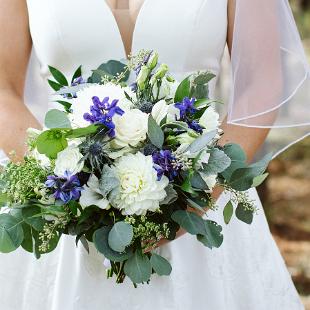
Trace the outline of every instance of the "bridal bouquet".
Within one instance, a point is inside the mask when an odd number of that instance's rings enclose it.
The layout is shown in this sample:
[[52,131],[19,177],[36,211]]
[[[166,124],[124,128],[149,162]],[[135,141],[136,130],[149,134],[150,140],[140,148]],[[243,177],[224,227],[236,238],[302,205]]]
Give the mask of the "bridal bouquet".
[[10,162],[1,169],[0,184],[1,195],[0,234],[0,251],[4,253],[12,252],[20,247],[35,254],[37,258],[54,250],[63,234],[73,235],[89,252],[89,241],[104,255],[108,278],[116,276],[116,283],[122,283],[127,275],[134,284],[149,283],[152,274],[169,275],[172,269],[168,261],[153,250],[160,239],[174,240],[180,227],[196,237],[198,242],[211,249],[220,247],[223,241],[222,227],[208,218],[208,209],[217,210],[211,194],[216,185],[231,193],[231,199],[222,211],[224,222],[228,225],[233,215],[249,225],[256,210],[245,191],[262,183],[267,175],[265,171],[270,159],[269,155],[255,164],[247,164],[244,151],[236,144],[218,145],[222,132],[220,128],[219,117],[213,106],[219,102],[209,99],[208,83],[216,76],[210,72],[198,72],[192,74],[179,83],[171,76],[167,64],[158,64],[158,54],[153,51],[141,51],[125,64],[112,60],[103,64],[87,78],[83,77],[81,66],[76,70],[70,83],[59,70],[49,67],[53,80],[48,81],[55,92],[55,100],[59,105],[59,109],[51,109],[46,113],[44,130],[28,129],[28,150],[22,162]]

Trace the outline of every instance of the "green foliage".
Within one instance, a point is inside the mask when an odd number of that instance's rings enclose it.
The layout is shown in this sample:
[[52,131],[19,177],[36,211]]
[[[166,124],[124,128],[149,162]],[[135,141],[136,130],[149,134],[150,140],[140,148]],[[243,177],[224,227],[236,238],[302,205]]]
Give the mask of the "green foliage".
[[57,82],[58,83],[63,86],[68,86],[68,82],[65,76],[57,69],[51,66],[49,66],[49,70],[51,74],[53,77]]
[[9,214],[0,214],[0,252],[4,253],[8,253],[13,251],[15,250],[22,244],[24,237],[23,229],[21,223],[14,217]]
[[51,159],[55,159],[56,158],[58,153],[63,150],[68,146],[68,143],[64,135],[61,130],[55,129],[50,129],[52,130],[43,131],[39,136],[36,141],[37,149],[39,153],[44,154]]
[[208,161],[208,164],[204,164],[204,167],[203,172],[208,175],[214,175],[222,172],[226,169],[231,165],[231,159],[222,151],[217,148],[213,148],[210,153],[210,157]]
[[230,221],[232,217],[233,213],[234,210],[233,205],[231,201],[229,201],[225,206],[223,212],[224,220],[225,224],[229,224]]
[[183,210],[177,210],[179,211],[175,211],[172,215],[172,219],[177,223],[189,233],[195,235],[199,234],[204,235],[205,231],[205,229],[204,220],[199,216],[196,213],[190,212]]
[[153,269],[158,275],[163,276],[167,276],[171,274],[172,268],[169,262],[163,257],[157,254],[153,253],[150,259],[150,262]]
[[236,217],[241,221],[247,224],[251,224],[253,220],[253,210],[248,209],[246,206],[241,203],[239,203],[235,211]]
[[210,142],[214,139],[217,133],[217,131],[215,130],[210,132],[209,132],[200,136],[192,142],[189,146],[186,151],[187,151],[191,153],[195,153],[199,152],[207,147]]
[[216,223],[212,221],[208,220],[204,220],[204,230],[205,228],[204,234],[198,234],[197,236],[197,240],[204,244],[208,248],[212,249],[213,247],[218,248],[222,245],[223,242],[222,227]]
[[142,253],[142,251],[137,250],[125,263],[124,267],[124,271],[126,275],[130,278],[133,283],[137,284],[146,282],[150,280],[152,269],[151,263],[149,259],[146,255]]
[[159,148],[162,148],[164,141],[164,134],[161,128],[156,122],[152,116],[150,115],[148,119],[148,136],[153,145],[154,145]]
[[55,109],[52,109],[48,111],[45,117],[45,126],[48,128],[71,128],[71,124],[69,119],[68,118],[67,114],[59,110]]
[[68,113],[72,112],[71,111],[72,104],[69,102],[61,100],[57,100],[54,102],[56,102],[63,106],[66,112]]
[[98,251],[101,253],[108,259],[115,262],[122,262],[128,259],[132,254],[132,249],[128,248],[122,253],[117,252],[111,249],[111,248],[108,241],[110,230],[111,232],[111,227],[104,226],[94,232],[93,239],[94,244]]
[[192,76],[189,76],[183,80],[179,85],[176,91],[175,95],[174,102],[182,102],[185,97],[189,97],[190,93],[190,77]]
[[203,73],[199,73],[195,76],[193,76],[190,92],[190,97],[198,99],[203,99],[208,98],[209,94],[209,88],[208,84],[215,76],[213,73],[209,72],[201,72]]
[[101,176],[102,175],[101,180],[100,178],[99,188],[101,192],[105,197],[111,192],[119,187],[120,181],[115,171],[107,165],[105,165],[102,170]]
[[1,178],[4,183],[3,186],[3,190],[9,203],[23,203],[28,200],[39,196],[38,191],[43,185],[46,179],[49,174],[48,170],[43,169],[35,159],[26,157],[23,162],[19,163],[9,163],[5,169],[5,173],[1,175]]
[[121,252],[125,251],[126,247],[129,246],[132,241],[133,237],[133,227],[129,224],[125,222],[116,222],[109,233],[108,238],[108,243],[111,249],[117,252]]
[[79,138],[94,134],[95,133],[97,132],[100,127],[98,125],[94,124],[93,124],[86,127],[73,129],[65,133],[65,137],[71,139]]

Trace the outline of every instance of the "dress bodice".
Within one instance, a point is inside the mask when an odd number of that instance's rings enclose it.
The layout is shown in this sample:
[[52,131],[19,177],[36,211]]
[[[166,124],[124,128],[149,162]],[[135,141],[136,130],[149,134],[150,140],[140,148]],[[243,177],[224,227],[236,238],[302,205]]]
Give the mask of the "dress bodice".
[[[110,59],[124,59],[126,55],[123,43],[115,17],[105,0],[68,0],[64,1],[58,0],[27,0],[29,15],[30,29],[35,50],[41,65],[41,72],[44,77],[48,77],[48,70],[47,65],[55,66],[65,72],[71,73],[76,67],[82,64],[86,72],[97,67],[101,63]],[[132,47],[133,54],[141,49],[152,49],[158,51],[162,62],[169,64],[172,73],[182,76],[189,72],[198,70],[209,69],[218,72],[222,55],[226,40],[227,22],[227,0],[145,0],[137,17],[133,38]]]

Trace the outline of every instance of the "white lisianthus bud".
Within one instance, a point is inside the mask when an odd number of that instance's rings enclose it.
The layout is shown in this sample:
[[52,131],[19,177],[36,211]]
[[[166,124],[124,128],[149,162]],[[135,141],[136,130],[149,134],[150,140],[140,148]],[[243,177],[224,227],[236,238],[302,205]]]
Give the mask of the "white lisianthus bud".
[[200,173],[201,176],[203,180],[204,180],[208,187],[211,192],[215,186],[217,182],[217,175],[207,175],[203,173]]
[[105,258],[103,264],[106,269],[110,269],[111,267],[111,263],[109,259]]
[[161,79],[165,76],[169,69],[170,68],[166,65],[168,64],[161,64],[157,71],[155,72],[154,76],[154,80]]
[[82,170],[84,166],[84,161],[82,161],[83,156],[80,152],[78,148],[74,146],[70,146],[58,153],[57,158],[55,162],[55,166],[54,173],[58,176],[63,176],[67,170],[70,174],[76,174]]
[[151,114],[154,119],[156,122],[156,123],[160,125],[161,121],[167,116],[169,110],[169,106],[166,102],[165,100],[160,100],[153,106]]
[[158,62],[158,58],[159,56],[157,52],[152,52],[152,53],[148,61],[147,65],[150,70],[152,70],[156,67]]
[[138,86],[140,90],[144,90],[145,86],[146,79],[147,79],[150,72],[149,68],[147,66],[143,65],[141,68],[136,81]]
[[219,114],[217,113],[213,107],[208,107],[203,114],[200,119],[199,122],[200,125],[205,128],[204,132],[209,132],[218,129],[219,125],[220,125],[219,120]]

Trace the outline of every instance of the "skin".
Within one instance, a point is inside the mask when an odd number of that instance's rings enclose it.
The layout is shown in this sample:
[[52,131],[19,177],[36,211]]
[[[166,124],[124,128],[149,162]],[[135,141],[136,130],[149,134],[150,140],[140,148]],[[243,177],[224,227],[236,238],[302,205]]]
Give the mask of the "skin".
[[[21,159],[26,149],[25,145],[26,129],[30,127],[40,128],[39,124],[24,104],[23,97],[26,72],[32,44],[29,30],[27,10],[25,1],[21,0],[0,0],[0,35],[1,39],[0,54],[0,126],[1,133],[0,138],[0,146],[7,154],[13,150],[17,151],[15,159]],[[225,118],[222,127],[225,133],[220,142],[222,144],[232,142],[240,144],[246,152],[250,161],[264,141],[268,133],[268,129],[259,129],[236,126],[227,123]],[[233,30],[235,10],[235,0],[228,0],[228,31],[227,42],[230,52],[232,51]],[[134,24],[139,11],[143,3],[143,0],[130,1],[130,7],[129,20]],[[108,0],[111,9],[122,8],[118,6],[126,5],[126,1],[122,1]],[[125,49],[129,54],[132,38],[132,33],[131,38],[125,41]],[[217,199],[221,193],[221,189],[216,189],[213,194],[214,198]],[[159,242],[158,246],[165,244],[167,240],[163,240]],[[178,237],[185,233],[182,229],[178,233]],[[121,31],[123,37],[126,33]]]

